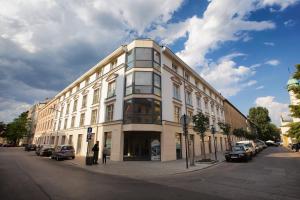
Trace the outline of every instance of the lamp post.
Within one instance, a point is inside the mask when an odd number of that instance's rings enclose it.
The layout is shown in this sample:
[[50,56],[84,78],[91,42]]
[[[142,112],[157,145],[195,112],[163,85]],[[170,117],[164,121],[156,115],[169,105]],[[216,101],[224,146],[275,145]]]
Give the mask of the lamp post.
[[214,134],[215,134],[215,129],[214,125],[211,125],[211,134],[213,135],[214,141],[214,146],[215,152],[214,150],[215,155],[215,159],[217,162],[217,151],[216,142]]

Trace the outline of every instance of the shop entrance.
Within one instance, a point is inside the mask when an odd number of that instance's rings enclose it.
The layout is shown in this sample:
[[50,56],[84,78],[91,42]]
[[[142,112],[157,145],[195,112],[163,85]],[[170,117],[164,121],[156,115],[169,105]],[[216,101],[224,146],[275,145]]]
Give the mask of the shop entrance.
[[156,160],[160,160],[160,133],[156,132],[125,132],[124,135],[124,153],[123,160],[126,161],[145,161]]

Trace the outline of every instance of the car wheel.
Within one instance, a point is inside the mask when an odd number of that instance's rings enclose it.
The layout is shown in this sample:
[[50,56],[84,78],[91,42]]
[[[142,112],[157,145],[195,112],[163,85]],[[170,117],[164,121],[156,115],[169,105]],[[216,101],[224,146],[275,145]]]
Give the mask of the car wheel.
[[75,156],[70,157],[73,159],[75,159]]
[[231,161],[230,158],[226,158],[226,161],[229,162]]
[[58,156],[57,155],[56,159],[58,162],[60,160]]

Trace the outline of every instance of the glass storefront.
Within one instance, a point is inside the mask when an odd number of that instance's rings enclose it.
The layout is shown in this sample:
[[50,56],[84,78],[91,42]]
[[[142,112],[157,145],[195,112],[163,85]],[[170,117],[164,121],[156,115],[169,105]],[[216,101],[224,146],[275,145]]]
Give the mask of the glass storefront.
[[142,160],[146,161],[155,160],[160,160],[161,158],[160,134],[161,133],[153,132],[125,132],[124,135],[124,153],[123,160],[126,161],[135,161]]

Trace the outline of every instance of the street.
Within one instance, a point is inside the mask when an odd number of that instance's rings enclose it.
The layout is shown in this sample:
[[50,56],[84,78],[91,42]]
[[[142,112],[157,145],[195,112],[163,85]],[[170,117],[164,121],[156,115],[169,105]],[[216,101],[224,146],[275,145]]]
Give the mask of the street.
[[35,156],[33,152],[24,152],[22,148],[0,148],[0,193],[1,199],[110,199],[295,199],[299,199],[300,195],[300,153],[289,152],[281,147],[269,147],[258,155],[250,163],[223,163],[203,170],[176,175],[169,175],[165,177],[156,178],[149,178],[142,180],[133,179],[120,176],[109,175],[87,171],[79,168],[75,166],[67,165],[63,161],[59,162],[49,159]]

